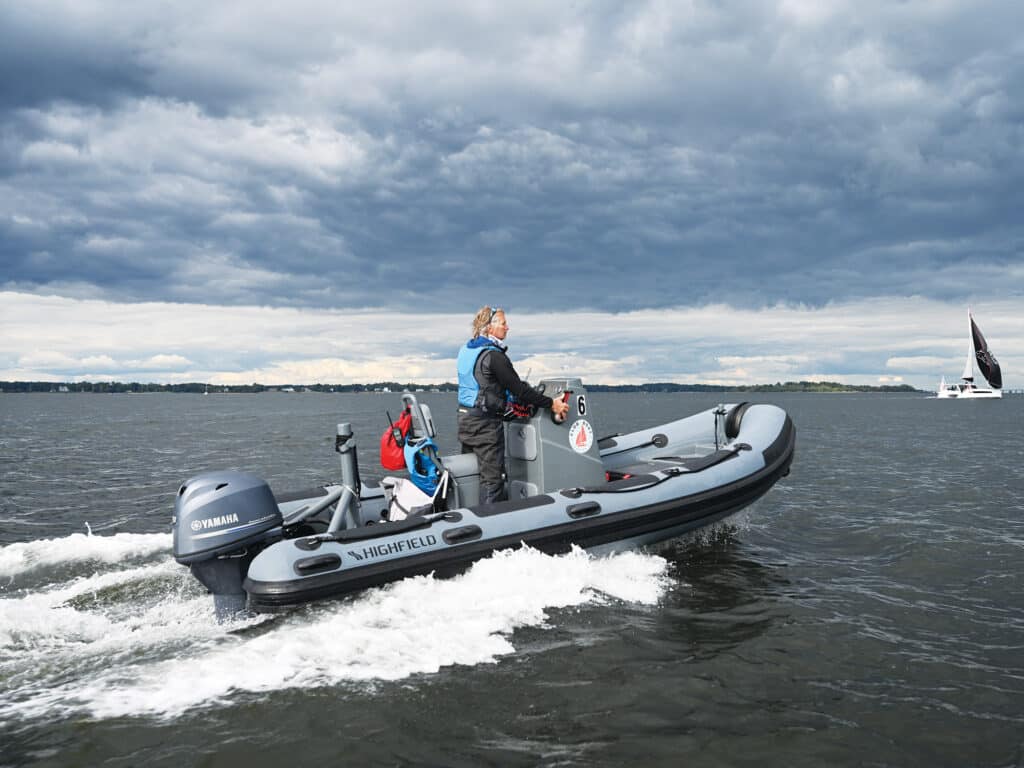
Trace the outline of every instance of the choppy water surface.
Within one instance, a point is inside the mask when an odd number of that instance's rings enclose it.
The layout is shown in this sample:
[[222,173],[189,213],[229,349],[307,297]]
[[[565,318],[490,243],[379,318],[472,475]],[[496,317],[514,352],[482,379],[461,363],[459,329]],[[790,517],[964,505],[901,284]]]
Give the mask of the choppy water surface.
[[[789,410],[799,431],[793,472],[750,510],[723,527],[652,550],[596,559],[582,552],[554,558],[529,550],[496,555],[455,580],[419,578],[282,614],[218,626],[202,588],[169,557],[172,495],[182,480],[204,470],[230,467],[256,472],[281,491],[337,478],[333,425],[351,420],[360,440],[363,475],[376,475],[376,443],[395,395],[158,395],[5,395],[0,398],[0,766],[313,764],[510,765],[1023,765],[1024,757],[1024,454],[1019,437],[1024,398],[956,403],[911,396],[853,395],[758,395]],[[633,430],[710,407],[722,396],[594,394],[590,406],[600,433]],[[445,451],[455,450],[453,399],[428,393]]]

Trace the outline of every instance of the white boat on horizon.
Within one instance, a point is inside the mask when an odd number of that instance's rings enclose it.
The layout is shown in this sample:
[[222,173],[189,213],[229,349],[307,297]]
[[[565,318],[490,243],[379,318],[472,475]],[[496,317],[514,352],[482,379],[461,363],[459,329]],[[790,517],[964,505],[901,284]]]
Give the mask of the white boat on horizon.
[[[999,363],[989,349],[986,341],[976,323],[969,308],[968,311],[969,328],[968,337],[968,353],[960,384],[947,384],[943,375],[936,395],[937,399],[997,399],[1002,397],[1002,378]],[[989,388],[974,384],[974,367],[975,361]]]

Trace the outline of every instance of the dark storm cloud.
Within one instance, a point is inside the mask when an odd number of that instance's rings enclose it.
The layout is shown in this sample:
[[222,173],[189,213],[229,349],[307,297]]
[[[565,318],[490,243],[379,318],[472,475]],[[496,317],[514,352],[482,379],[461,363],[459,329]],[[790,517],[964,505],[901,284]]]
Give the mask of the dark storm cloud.
[[117,30],[90,23],[81,24],[62,16],[57,9],[35,8],[28,4],[6,4],[0,14],[0,109],[7,110],[46,104],[58,100],[68,100],[111,107],[121,98],[146,94],[147,73],[126,41],[115,37]]
[[791,1],[777,4],[516,6],[450,3],[419,9],[385,3],[376,10],[301,3],[288,13],[227,4],[178,4],[158,10],[35,4],[0,9],[0,250],[7,288],[110,298],[331,307],[463,307],[491,300],[527,309],[592,307],[607,310],[711,302],[754,305],[916,294],[954,301],[974,294],[1019,295],[1024,289],[1011,269],[1020,257],[1022,73],[1018,34],[1024,15],[1017,3],[820,4]]

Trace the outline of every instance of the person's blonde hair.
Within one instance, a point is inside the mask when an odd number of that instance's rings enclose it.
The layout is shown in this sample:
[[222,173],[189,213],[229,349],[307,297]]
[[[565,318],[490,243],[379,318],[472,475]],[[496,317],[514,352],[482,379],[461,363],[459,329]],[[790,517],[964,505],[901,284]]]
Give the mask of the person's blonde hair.
[[491,323],[498,312],[503,311],[496,307],[484,306],[475,315],[472,325],[473,339],[481,336]]

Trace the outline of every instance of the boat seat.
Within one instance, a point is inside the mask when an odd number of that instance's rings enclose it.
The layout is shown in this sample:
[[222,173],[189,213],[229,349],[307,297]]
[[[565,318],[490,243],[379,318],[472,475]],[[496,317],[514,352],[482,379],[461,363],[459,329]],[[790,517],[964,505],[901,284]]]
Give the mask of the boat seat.
[[448,502],[448,509],[473,506],[479,503],[479,469],[477,457],[471,453],[465,454],[455,454],[442,457],[442,461],[445,467],[449,471],[454,493],[449,493]]

